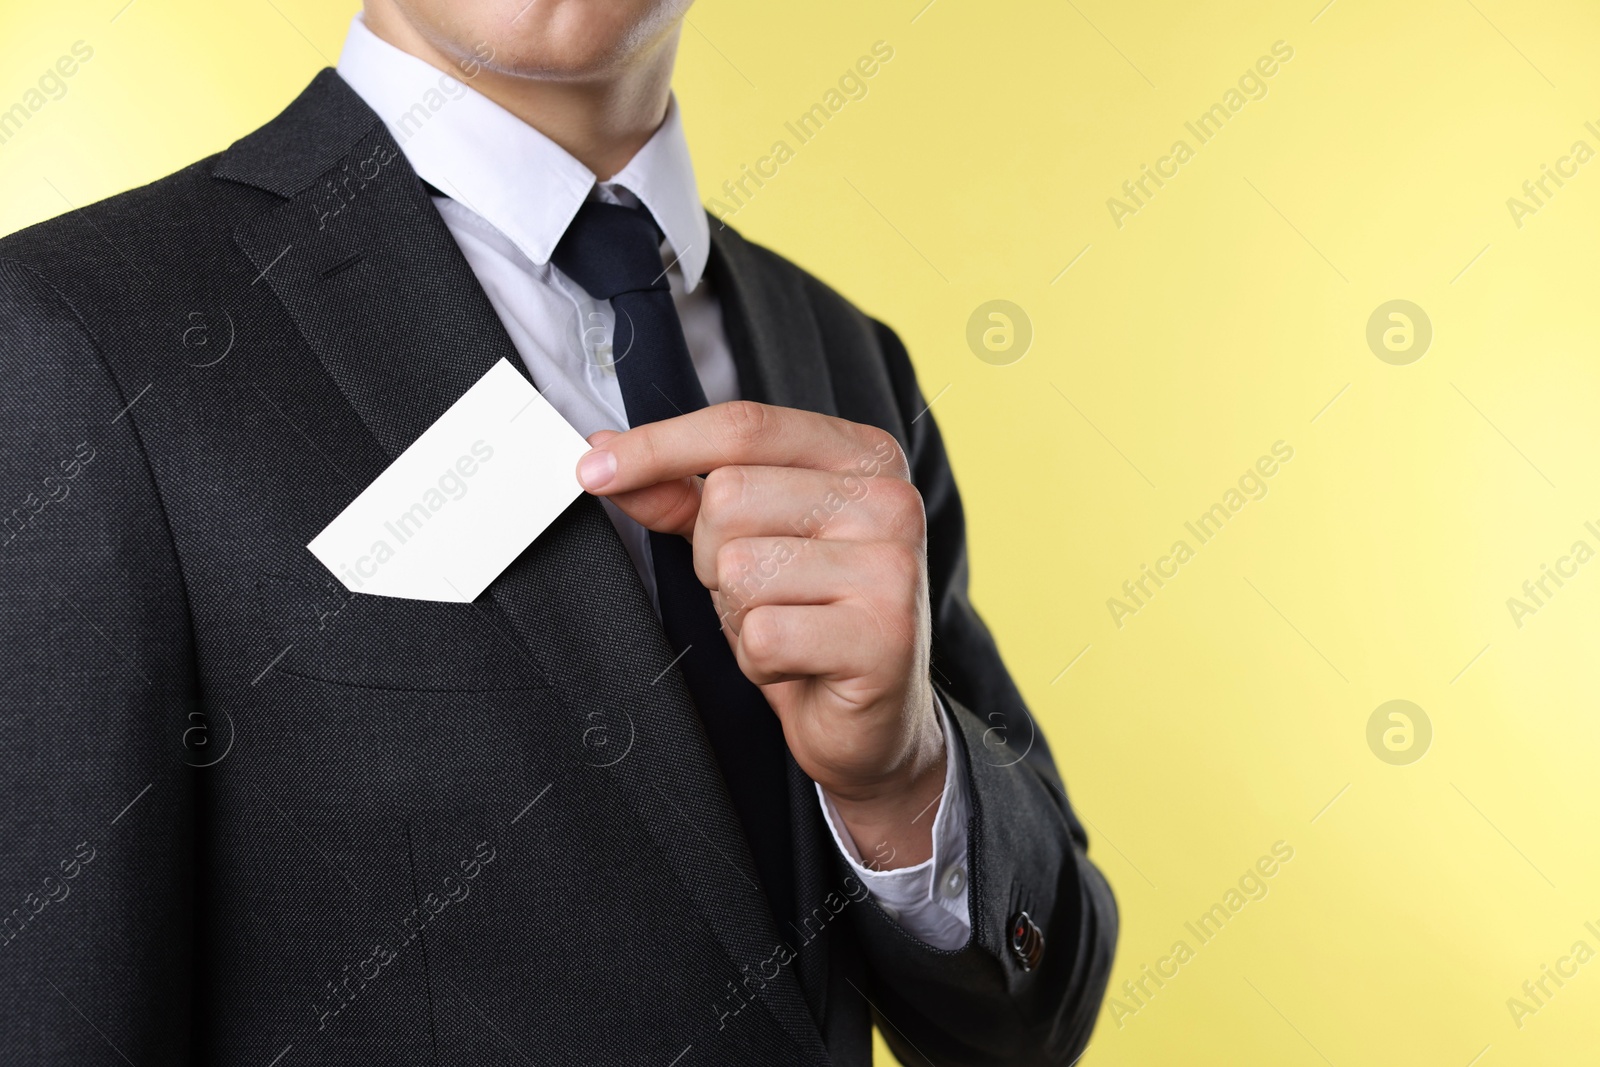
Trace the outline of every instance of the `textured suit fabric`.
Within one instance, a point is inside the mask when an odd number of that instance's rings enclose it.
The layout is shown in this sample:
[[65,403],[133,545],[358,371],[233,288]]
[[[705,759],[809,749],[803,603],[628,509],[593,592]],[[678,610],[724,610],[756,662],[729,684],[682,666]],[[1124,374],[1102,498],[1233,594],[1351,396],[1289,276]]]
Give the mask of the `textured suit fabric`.
[[[1044,743],[968,599],[962,511],[939,437],[896,336],[783,259],[718,228],[711,267],[745,396],[880,425],[901,440],[927,507],[937,682],[954,709],[969,752],[971,943],[949,953],[915,942],[872,902],[832,847],[804,776],[788,761],[798,923],[776,927],[688,691],[634,569],[598,504],[581,498],[472,605],[349,596],[304,545],[497,359],[521,363],[439,216],[381,122],[327,70],[280,117],[223,152],[158,182],[0,240],[0,471],[12,510],[0,538],[0,720],[0,915],[0,1062],[20,1064],[600,1064],[620,1062],[866,1064],[872,1017],[907,1063],[1070,1063],[1087,1040],[1110,965],[1117,913]],[[1047,938],[1041,967],[1025,972],[1006,946],[1009,919],[1025,907]]]
[[[649,537],[657,599],[664,632],[676,653],[675,666],[688,686],[751,851],[759,881],[780,930],[793,923],[793,865],[786,777],[787,751],[780,723],[760,691],[741,671],[724,634],[709,591],[698,580],[691,543],[679,535],[652,531]],[[647,209],[590,201],[582,204],[550,260],[596,299],[608,300],[625,331],[611,346],[619,354],[614,365],[630,426],[641,426],[708,407],[661,262],[662,232]]]

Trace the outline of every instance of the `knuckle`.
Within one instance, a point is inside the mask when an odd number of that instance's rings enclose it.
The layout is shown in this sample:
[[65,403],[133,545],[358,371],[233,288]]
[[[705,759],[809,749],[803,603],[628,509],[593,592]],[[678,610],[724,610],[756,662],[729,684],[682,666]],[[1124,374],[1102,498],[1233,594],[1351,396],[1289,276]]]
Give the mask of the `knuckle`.
[[[629,449],[628,454],[618,456],[619,460],[627,464],[627,469],[641,469],[647,471],[656,469],[660,460],[660,448],[655,434],[647,426],[635,431],[630,431],[615,441],[625,442]],[[612,447],[613,452],[620,452],[618,448]]]
[[923,499],[917,487],[908,481],[890,480],[877,487],[881,497],[882,513],[893,534],[920,543],[926,535],[926,513]]
[[737,589],[755,565],[755,557],[754,546],[746,540],[735,540],[724,544],[717,550],[715,565],[718,587],[723,590],[731,591]]
[[746,615],[740,634],[741,646],[745,654],[752,662],[761,663],[769,661],[781,646],[782,638],[780,625],[774,612],[768,609],[755,608]]
[[920,577],[921,569],[921,552],[905,542],[893,541],[882,543],[879,548],[881,572],[897,587],[906,584],[905,578],[909,576]]
[[738,471],[730,467],[721,467],[712,471],[706,476],[702,488],[700,504],[702,514],[712,523],[720,522],[737,511],[742,503],[744,491],[744,480]]
[[909,546],[898,543],[879,543],[870,558],[873,576],[867,580],[865,593],[867,598],[892,617],[902,618],[914,616],[925,581],[921,554]]
[[891,433],[876,426],[868,429],[866,442],[869,462],[875,464],[878,470],[888,473],[897,478],[908,479],[910,474],[909,462],[899,440]]
[[923,501],[919,490],[910,482],[896,479],[886,481],[875,488],[880,495],[886,508],[894,512],[911,511],[922,511]]
[[770,433],[771,411],[764,405],[753,401],[741,400],[727,403],[723,407],[722,416],[726,432],[733,443],[740,445],[751,445],[761,441]]

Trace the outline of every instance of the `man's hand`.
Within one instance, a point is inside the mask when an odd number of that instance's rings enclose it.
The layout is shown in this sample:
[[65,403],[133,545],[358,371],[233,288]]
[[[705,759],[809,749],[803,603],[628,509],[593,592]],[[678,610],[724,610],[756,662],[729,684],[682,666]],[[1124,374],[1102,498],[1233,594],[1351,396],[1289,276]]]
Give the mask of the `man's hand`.
[[929,679],[930,633],[923,504],[896,439],[880,429],[794,409],[734,401],[633,429],[596,433],[578,467],[579,482],[651,530],[691,539],[697,576],[709,590],[742,672],[758,685],[780,719],[789,749],[803,770],[826,791],[867,863],[889,868],[913,865],[932,855],[932,810],[945,781],[944,743]]

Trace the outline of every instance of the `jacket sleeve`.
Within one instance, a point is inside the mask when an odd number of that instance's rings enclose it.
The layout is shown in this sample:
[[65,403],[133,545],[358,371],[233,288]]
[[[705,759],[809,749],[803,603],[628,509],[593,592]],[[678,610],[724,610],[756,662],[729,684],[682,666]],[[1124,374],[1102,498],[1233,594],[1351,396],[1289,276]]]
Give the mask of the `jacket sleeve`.
[[173,542],[128,405],[155,406],[160,397],[126,395],[107,371],[84,323],[54,287],[16,260],[0,259],[0,543],[0,791],[0,1062],[19,1066],[186,1062],[190,1040],[193,900],[191,763],[182,747],[193,703],[191,629]]
[[[1087,858],[1087,837],[1067,798],[1047,744],[1004,665],[992,638],[968,600],[963,510],[938,430],[920,392],[905,350],[891,330],[877,326],[905,432],[907,454],[926,508],[935,683],[948,700],[963,733],[971,808],[968,830],[968,884],[972,937],[960,950],[939,951],[911,937],[876,907],[855,912],[859,940],[868,959],[877,1024],[890,1046],[904,1063],[1071,1065],[1087,1044],[1109,975],[1118,925],[1116,904],[1104,877]],[[1021,912],[1042,932],[1042,952],[1033,955],[1026,936],[1018,952],[1011,942]]]

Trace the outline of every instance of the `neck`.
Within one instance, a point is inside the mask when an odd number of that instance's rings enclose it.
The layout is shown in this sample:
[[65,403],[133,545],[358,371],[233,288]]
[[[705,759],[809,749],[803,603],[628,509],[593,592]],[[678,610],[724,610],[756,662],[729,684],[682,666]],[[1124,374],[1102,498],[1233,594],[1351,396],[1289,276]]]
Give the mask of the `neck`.
[[631,160],[661,125],[666,115],[679,30],[676,25],[646,50],[614,70],[584,78],[557,78],[526,75],[489,67],[481,55],[455,55],[431,41],[392,4],[368,2],[363,17],[367,28],[381,39],[456,78],[542,133],[591,170],[601,182],[610,179]]

